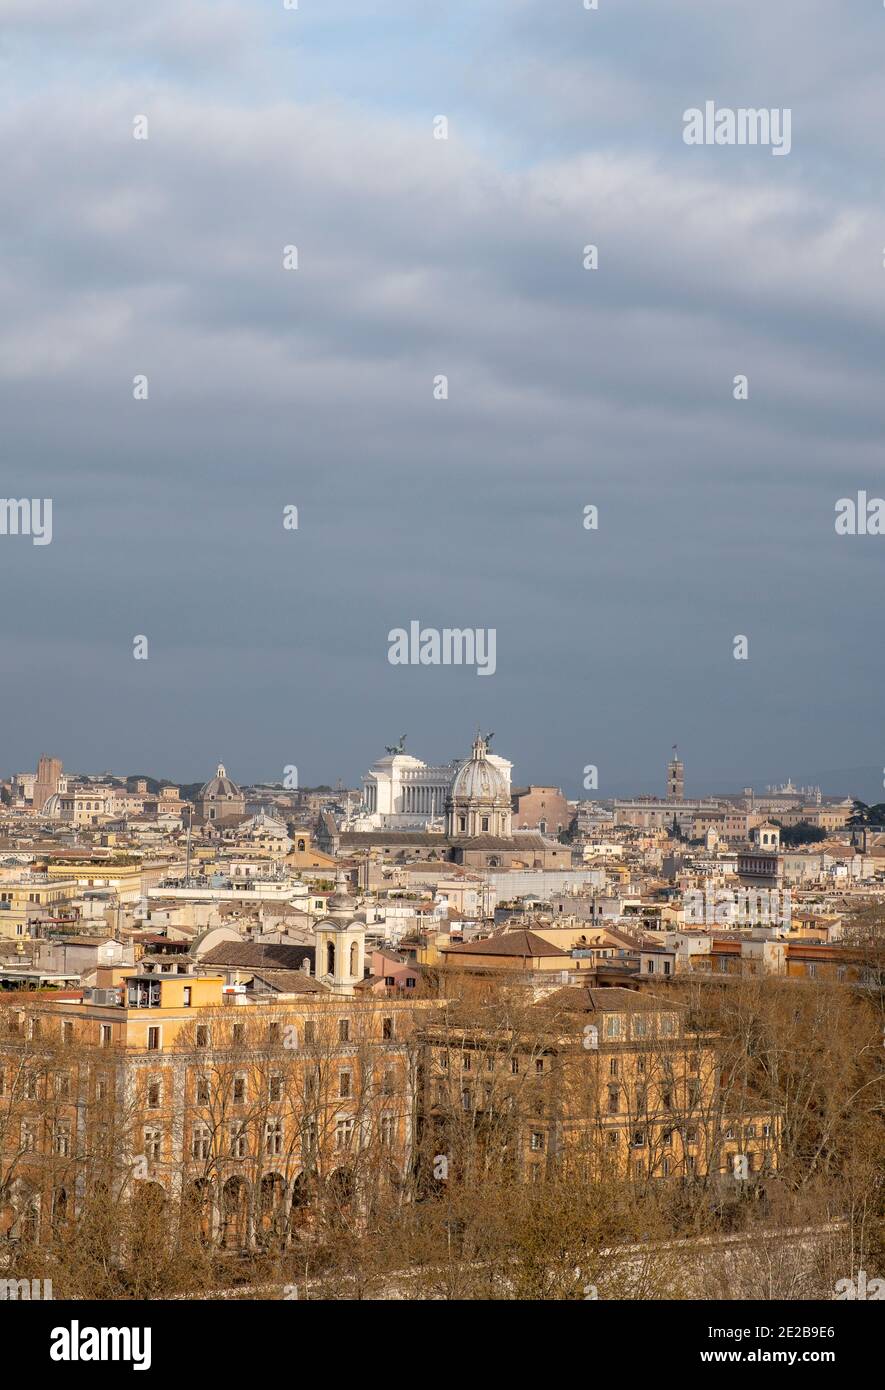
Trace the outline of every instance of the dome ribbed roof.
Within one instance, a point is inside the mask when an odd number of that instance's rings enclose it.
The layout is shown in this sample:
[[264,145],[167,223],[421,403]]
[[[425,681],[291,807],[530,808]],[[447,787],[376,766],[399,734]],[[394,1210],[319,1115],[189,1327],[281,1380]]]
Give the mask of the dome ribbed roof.
[[487,758],[487,744],[482,738],[478,737],[474,742],[472,756],[463,762],[455,775],[452,785],[451,796],[453,801],[465,801],[487,803],[510,803],[505,782],[501,773]]
[[216,776],[206,783],[201,790],[200,795],[202,799],[216,800],[231,799],[239,799],[242,794],[240,788],[227,776],[225,766],[220,763],[217,768]]

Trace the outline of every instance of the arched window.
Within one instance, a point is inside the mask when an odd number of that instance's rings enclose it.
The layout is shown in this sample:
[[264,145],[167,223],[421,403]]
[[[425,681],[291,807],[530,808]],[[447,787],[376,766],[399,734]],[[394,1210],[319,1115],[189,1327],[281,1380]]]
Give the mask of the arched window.
[[352,942],[350,949],[350,973],[351,977],[355,977],[358,972],[359,951],[357,942]]
[[304,852],[306,847],[305,840],[300,838],[297,842],[297,848],[299,852]]
[[327,970],[328,974],[334,975],[335,971],[335,944],[329,941],[326,948]]

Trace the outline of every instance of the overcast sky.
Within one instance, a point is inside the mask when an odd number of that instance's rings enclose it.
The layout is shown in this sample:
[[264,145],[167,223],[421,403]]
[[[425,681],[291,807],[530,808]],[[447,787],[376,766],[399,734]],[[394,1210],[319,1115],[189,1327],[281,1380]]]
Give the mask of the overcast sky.
[[[883,537],[835,534],[838,498],[885,495],[885,210],[883,206],[885,8],[825,0],[601,0],[595,13],[576,0],[301,0],[297,11],[276,0],[0,0],[0,124],[3,170],[0,353],[1,496],[53,498],[53,543],[0,534],[0,771],[31,769],[45,750],[75,769],[201,779],[222,759],[237,779],[354,780],[405,729],[410,750],[432,762],[467,753],[475,726],[492,729],[519,782],[553,782],[578,795],[585,765],[599,767],[599,794],[663,789],[665,761],[678,741],[689,793],[795,777],[879,800],[884,762]],[[387,632],[415,618],[424,626],[496,629],[496,672],[389,664]],[[792,150],[685,145],[682,112],[710,100],[719,107],[791,109]],[[283,530],[284,506],[298,506],[299,530]],[[299,270],[283,270],[284,246],[297,245]],[[747,374],[749,399],[733,399],[735,375]],[[148,377],[148,400],[133,400],[135,375]],[[449,377],[449,399],[433,399],[436,375]],[[735,636],[748,637],[749,660],[733,659]],[[148,636],[149,659],[133,659],[135,636]],[[598,245],[598,271],[581,264],[589,243]],[[149,139],[133,139],[135,117],[147,116]],[[599,507],[598,531],[582,525],[589,504]],[[432,138],[438,115],[448,118],[448,140]]]

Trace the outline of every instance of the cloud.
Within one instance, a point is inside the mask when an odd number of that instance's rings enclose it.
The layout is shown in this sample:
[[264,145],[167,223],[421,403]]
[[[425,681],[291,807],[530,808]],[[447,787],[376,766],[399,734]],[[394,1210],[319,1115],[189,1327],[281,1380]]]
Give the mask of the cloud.
[[[396,712],[432,756],[449,756],[487,700],[522,778],[560,780],[576,792],[585,761],[622,782],[640,774],[687,724],[696,761],[715,775],[739,747],[758,772],[772,759],[865,765],[878,759],[873,711],[837,730],[830,703],[845,686],[833,645],[882,676],[856,596],[876,581],[876,551],[833,536],[833,501],[879,476],[882,232],[872,187],[849,140],[850,174],[821,182],[807,151],[775,162],[757,150],[691,151],[680,142],[681,110],[698,99],[699,45],[722,100],[785,90],[787,29],[765,39],[757,6],[714,18],[706,5],[608,7],[597,13],[524,5],[473,18],[467,49],[445,49],[464,17],[386,6],[391,60],[419,55],[387,94],[352,77],[360,43],[380,44],[385,23],[359,5],[260,15],[256,6],[73,6],[55,26],[48,5],[0,6],[19,54],[69,54],[71,62],[23,69],[0,112],[7,199],[0,330],[0,400],[5,422],[4,494],[55,497],[55,541],[38,553],[0,541],[0,581],[22,595],[2,620],[32,689],[65,663],[59,706],[69,708],[78,763],[105,738],[195,776],[220,743],[239,752],[240,777],[305,759],[290,747],[293,724],[309,730],[315,778],[359,774]],[[498,675],[480,691],[462,672],[401,672],[385,663],[386,631],[409,620],[498,628]],[[796,39],[806,86],[841,114],[831,128],[801,126],[829,154],[852,130],[846,65],[866,39],[865,22],[836,34],[823,8],[817,39],[804,24]],[[19,739],[37,749],[48,710],[15,692]],[[134,632],[149,633],[153,652],[142,673],[129,654]],[[734,632],[752,635],[746,672],[730,659]],[[450,110],[451,140],[432,139],[432,116]],[[159,689],[175,690],[174,717],[156,720]],[[282,532],[282,506],[301,508],[299,533]],[[600,532],[582,531],[586,502],[600,505]],[[732,400],[733,376],[749,375],[750,401]],[[149,401],[132,400],[135,374],[149,376]],[[599,245],[599,271],[582,269],[583,247]],[[150,139],[132,139],[134,115],[148,115]],[[283,246],[298,245],[298,272],[283,270]],[[448,375],[449,400],[433,401],[431,381]],[[823,47],[840,58],[826,86]],[[306,66],[308,95],[286,90]],[[788,710],[816,702],[801,728]]]

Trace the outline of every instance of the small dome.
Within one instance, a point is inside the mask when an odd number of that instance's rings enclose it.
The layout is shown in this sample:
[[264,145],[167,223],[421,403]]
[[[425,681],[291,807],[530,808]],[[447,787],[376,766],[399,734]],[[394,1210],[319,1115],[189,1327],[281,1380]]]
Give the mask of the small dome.
[[349,893],[347,877],[343,870],[339,870],[336,876],[336,890],[329,898],[327,902],[327,912],[340,916],[353,912],[357,907],[356,899]]
[[223,764],[218,764],[216,775],[201,788],[200,798],[206,800],[240,799],[242,795],[240,789],[227,775],[226,770]]

